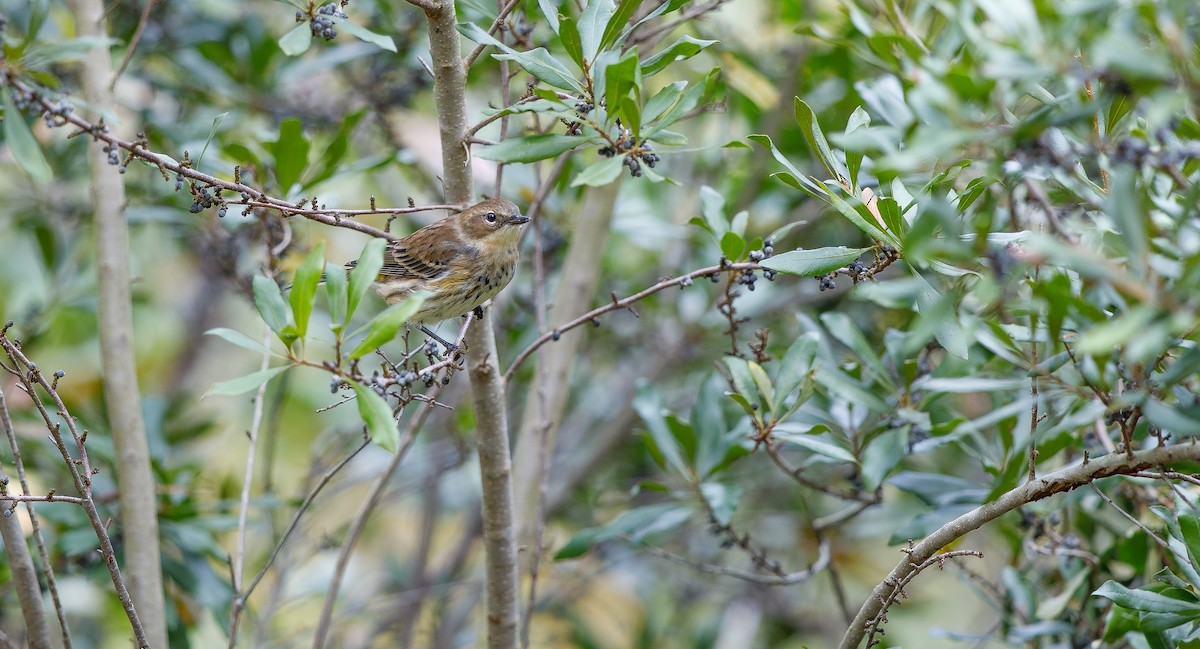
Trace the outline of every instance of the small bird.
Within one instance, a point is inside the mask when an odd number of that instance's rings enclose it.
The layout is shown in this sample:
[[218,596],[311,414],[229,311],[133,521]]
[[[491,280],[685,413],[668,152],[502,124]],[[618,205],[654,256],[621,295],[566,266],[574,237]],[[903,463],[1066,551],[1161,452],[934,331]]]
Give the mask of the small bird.
[[421,330],[449,348],[454,348],[424,326],[471,312],[503,289],[513,277],[519,256],[518,246],[521,226],[530,221],[513,202],[500,198],[490,198],[442,219],[389,244],[383,265],[372,287],[390,305],[403,301],[417,290],[430,293],[409,322],[420,325]]

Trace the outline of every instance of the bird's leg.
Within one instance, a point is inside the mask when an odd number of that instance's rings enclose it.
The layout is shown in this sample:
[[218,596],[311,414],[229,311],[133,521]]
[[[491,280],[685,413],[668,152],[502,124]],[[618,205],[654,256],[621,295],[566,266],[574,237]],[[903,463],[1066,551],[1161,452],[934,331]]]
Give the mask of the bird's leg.
[[447,351],[454,352],[458,351],[458,346],[447,341],[442,338],[429,329],[424,325],[420,325],[419,328],[422,332],[442,345]]
[[484,314],[482,306],[476,306],[473,311],[474,312],[474,316],[476,320],[481,320]]

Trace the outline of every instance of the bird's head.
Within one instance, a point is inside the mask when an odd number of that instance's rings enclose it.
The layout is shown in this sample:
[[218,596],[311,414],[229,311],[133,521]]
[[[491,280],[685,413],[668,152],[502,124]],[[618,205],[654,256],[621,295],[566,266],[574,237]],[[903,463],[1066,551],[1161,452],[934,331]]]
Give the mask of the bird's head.
[[508,246],[515,245],[519,237],[520,227],[530,221],[529,217],[522,215],[518,207],[510,201],[500,198],[490,198],[474,205],[456,215],[463,233],[470,241],[485,242],[495,245]]

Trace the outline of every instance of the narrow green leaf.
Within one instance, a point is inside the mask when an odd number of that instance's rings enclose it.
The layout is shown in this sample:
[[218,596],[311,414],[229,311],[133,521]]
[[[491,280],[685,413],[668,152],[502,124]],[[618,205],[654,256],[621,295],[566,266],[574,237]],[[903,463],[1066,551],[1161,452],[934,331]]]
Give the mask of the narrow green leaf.
[[367,427],[370,439],[384,449],[393,454],[397,452],[399,445],[399,430],[391,408],[383,398],[371,388],[352,380],[350,384],[355,392],[359,412]]
[[825,167],[833,180],[843,181],[847,179],[849,174],[840,161],[836,159],[820,127],[814,112],[808,104],[796,97],[794,101],[795,116],[810,147]]
[[606,73],[604,81],[604,96],[608,107],[613,110],[617,110],[623,97],[628,96],[631,90],[636,90],[640,95],[640,85],[641,81],[636,48],[633,48],[617,61],[606,66]]
[[877,413],[890,413],[893,409],[880,398],[847,375],[839,370],[822,364],[816,371],[816,383],[830,393],[839,396],[852,405],[865,407]]
[[320,281],[324,262],[324,242],[320,241],[300,264],[295,273],[295,278],[289,297],[298,338],[302,338],[306,335],[309,320],[314,305],[316,289]]
[[686,81],[677,81],[662,88],[646,102],[641,111],[641,116],[645,123],[651,122],[672,108],[681,99],[683,92],[687,85]]
[[570,183],[570,187],[585,186],[602,186],[612,182],[618,178],[623,167],[624,158],[619,155],[599,160],[584,168]]
[[12,100],[9,87],[5,85],[0,90],[3,98],[4,116],[3,122],[5,139],[18,166],[36,182],[41,183],[49,182],[53,174],[36,139]]
[[581,71],[587,71],[589,66],[587,62],[585,62],[577,24],[574,19],[569,16],[562,16],[558,34],[565,50]]
[[531,162],[551,158],[588,142],[584,137],[553,134],[536,135],[506,139],[494,145],[481,149],[476,155],[481,158],[501,162]]
[[551,0],[538,0],[539,7],[547,23],[553,32],[560,34],[559,12],[556,4]]
[[310,48],[312,41],[312,30],[309,22],[302,22],[289,31],[277,41],[285,55],[290,56],[299,56],[305,52]]
[[349,358],[359,358],[375,350],[395,337],[399,329],[412,315],[416,313],[429,294],[423,292],[417,292],[400,302],[389,307],[374,318],[369,324],[369,330],[367,335],[350,353]]
[[260,353],[273,353],[259,341],[257,341],[243,333],[229,328],[215,328],[203,332],[207,335],[217,336],[230,343],[246,349]]
[[823,199],[827,192],[823,186],[810,178],[807,174],[801,172],[777,148],[769,136],[761,134],[753,134],[746,137],[751,141],[768,148],[774,158],[788,170],[788,175],[780,178],[784,180],[791,179],[789,183],[794,187],[807,191],[812,195]]
[[624,29],[641,5],[641,0],[620,0],[615,11],[608,21],[599,45],[600,50],[604,50],[615,44]]
[[690,474],[683,452],[676,439],[670,432],[664,416],[664,411],[657,391],[648,383],[642,382],[637,387],[633,406],[647,428],[650,440],[664,460],[665,467],[684,477]]
[[774,382],[775,391],[779,399],[783,400],[803,382],[811,374],[813,361],[820,338],[818,333],[810,331],[802,335],[794,341],[785,354],[782,360]]
[[856,324],[844,313],[836,311],[829,311],[820,316],[821,321],[825,326],[830,335],[852,350],[859,361],[863,363],[871,372],[877,382],[889,388],[894,388],[888,372],[872,345],[863,334]]
[[870,250],[869,248],[849,248],[838,246],[807,250],[796,250],[775,255],[760,262],[763,267],[789,274],[803,276],[815,276],[825,274],[848,265]]
[[808,426],[801,426],[789,423],[776,425],[772,432],[772,436],[782,442],[803,448],[811,452],[839,462],[856,464],[858,460],[848,451],[832,443],[820,439],[816,436],[830,430],[826,425]]
[[341,331],[347,319],[348,295],[348,281],[345,267],[330,263],[325,266],[325,281],[327,303],[330,315],[331,325],[337,332]]
[[376,46],[386,51],[394,53],[398,51],[392,37],[374,32],[350,20],[344,19],[335,19],[336,24],[347,33],[362,41]]
[[627,95],[622,97],[621,96],[618,113],[622,121],[633,133],[635,141],[640,139],[641,125],[641,115],[637,100],[631,96]]
[[550,85],[566,91],[584,94],[584,88],[565,65],[552,56],[545,48],[537,48],[527,52],[513,52],[502,54],[494,54],[493,59],[513,61],[535,77]]
[[1094,596],[1104,597],[1123,607],[1134,610],[1152,613],[1179,613],[1196,616],[1200,616],[1200,606],[1195,602],[1184,601],[1143,589],[1130,589],[1110,579],[1094,592]]
[[287,191],[298,181],[308,164],[308,155],[311,148],[311,143],[304,135],[301,121],[297,118],[286,118],[280,124],[277,141],[264,143],[274,158],[276,177],[280,187]]
[[349,146],[351,132],[366,114],[366,110],[358,110],[346,116],[328,145],[314,164],[310,166],[309,171],[302,180],[303,187],[312,186],[332,176],[347,153]]
[[284,329],[287,325],[287,307],[279,287],[274,281],[262,275],[256,275],[253,280],[253,290],[256,307],[266,323],[276,334],[283,338]]
[[719,42],[715,40],[709,40],[697,39],[688,35],[684,35],[665,49],[645,60],[641,65],[642,74],[648,77],[660,72],[673,62],[690,58],[694,56],[704,49]]
[[255,389],[281,373],[291,368],[289,364],[258,371],[236,378],[216,383],[206,392],[204,396],[235,396],[243,394]]
[[903,245],[897,236],[883,230],[875,221],[873,216],[867,217],[862,214],[852,205],[835,191],[826,191],[827,200],[840,214],[873,239],[890,245],[897,250],[902,250]]
[[26,50],[19,60],[22,68],[27,71],[45,69],[54,64],[80,61],[92,55],[93,50],[100,48],[107,49],[121,42],[117,38],[98,37],[79,37],[54,43],[33,45]]
[[765,401],[767,409],[774,415],[777,410],[773,386],[769,377],[761,365],[756,362],[750,361],[747,364],[750,374],[759,392]]
[[348,324],[360,303],[374,281],[382,267],[387,240],[377,238],[370,241],[364,248],[354,268],[350,273],[348,291],[348,302],[344,324]]
[[700,485],[701,494],[716,521],[727,526],[731,521],[740,500],[742,489],[739,485],[729,485],[713,482],[705,482]]
[[589,61],[594,61],[598,52],[607,26],[616,9],[614,0],[589,0],[587,5],[583,10],[580,16],[578,25],[582,47],[584,57]]

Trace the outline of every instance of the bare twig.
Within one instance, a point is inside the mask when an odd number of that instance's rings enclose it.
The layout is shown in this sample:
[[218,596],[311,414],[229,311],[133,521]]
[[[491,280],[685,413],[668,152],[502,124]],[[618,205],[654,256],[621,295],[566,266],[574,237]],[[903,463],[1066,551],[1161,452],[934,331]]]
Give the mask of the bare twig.
[[[520,0],[509,0],[502,8],[493,23],[489,28],[487,34],[494,35],[504,23],[508,16],[516,7],[520,2]],[[469,69],[482,53],[488,46],[480,43],[462,62],[463,69]]]
[[[119,600],[131,625],[139,649],[147,649],[151,647],[117,562],[116,555],[104,521],[101,517],[92,497],[91,488],[91,478],[92,472],[82,437],[77,429],[75,418],[71,416],[57,391],[42,373],[4,333],[0,332],[0,344],[17,370],[17,377],[40,414],[53,441],[72,477],[75,487],[82,499],[81,504],[88,517],[99,542],[101,555],[108,570]],[[67,426],[74,440],[79,457],[73,458],[61,433],[61,424],[54,421],[34,386],[40,386],[50,397],[60,416]]]
[[1115,475],[1128,475],[1174,463],[1200,460],[1200,445],[1160,446],[1134,453],[1132,457],[1121,454],[1112,454],[1046,474],[1005,493],[995,500],[965,514],[946,524],[915,545],[908,554],[874,590],[865,600],[840,643],[841,649],[852,649],[858,647],[869,630],[868,623],[879,615],[885,603],[919,566],[952,541],[1021,506],[1060,493],[1065,493],[1098,479]]
[[[231,565],[232,575],[231,584],[232,588],[230,629],[227,649],[235,648],[241,614],[244,609],[246,601],[241,592],[244,569],[247,519],[250,506],[250,497],[260,428],[263,417],[265,396],[268,382],[264,382],[259,386],[254,399],[254,408],[250,428],[247,433],[248,445],[240,499],[235,551]],[[260,364],[260,371],[266,371],[270,364],[271,353],[269,349],[272,335],[270,327],[264,325],[263,342],[264,350]]]
[[808,568],[794,572],[768,575],[719,565],[695,561],[659,547],[626,538],[650,554],[673,561],[704,573],[731,577],[747,582],[769,586],[780,586],[793,585],[810,579],[829,565],[830,559],[830,549],[827,542],[822,542],[818,547],[818,557]]
[[635,303],[665,289],[691,283],[695,278],[708,276],[723,272],[740,271],[759,268],[758,263],[746,262],[706,267],[669,279],[663,280],[639,292],[624,298],[615,300],[581,315],[541,335],[519,353],[504,375],[505,382],[510,381],[518,368],[531,354],[546,343],[559,339],[564,332],[597,320],[599,316],[614,311],[627,309]]
[[[59,625],[64,649],[72,649],[73,643],[58,590],[57,581],[41,529],[40,521],[31,503],[27,502],[25,506],[31,525],[32,534],[38,549],[38,554]],[[3,391],[0,389],[0,425],[8,442],[23,494],[30,494],[29,482],[25,472],[23,459],[18,445],[15,432]]]
[[109,84],[109,91],[113,92],[119,79],[131,61],[139,43],[145,28],[149,21],[149,16],[157,0],[146,0],[136,28],[126,48],[126,52],[112,78]]

